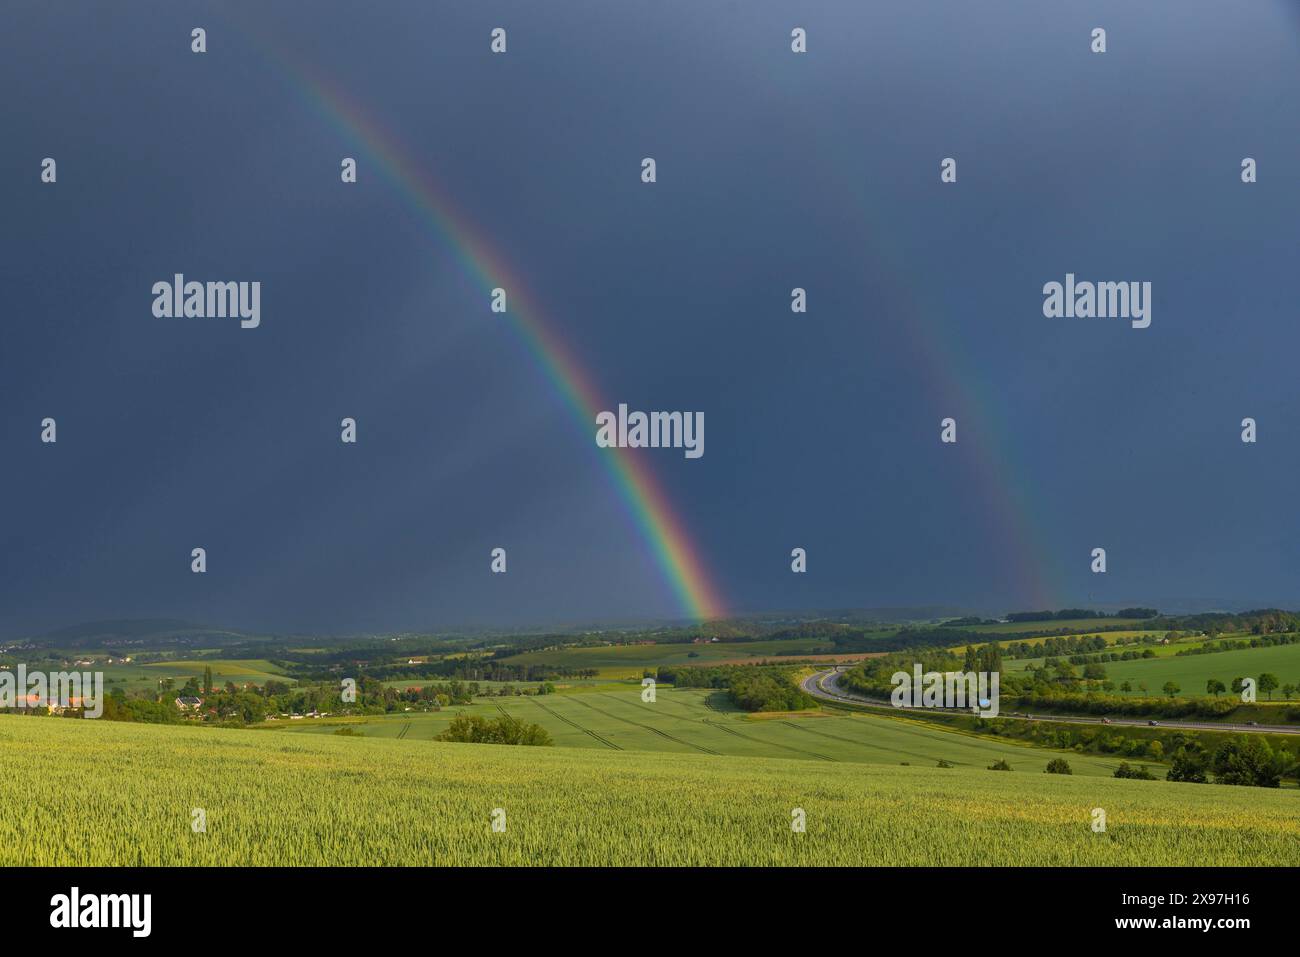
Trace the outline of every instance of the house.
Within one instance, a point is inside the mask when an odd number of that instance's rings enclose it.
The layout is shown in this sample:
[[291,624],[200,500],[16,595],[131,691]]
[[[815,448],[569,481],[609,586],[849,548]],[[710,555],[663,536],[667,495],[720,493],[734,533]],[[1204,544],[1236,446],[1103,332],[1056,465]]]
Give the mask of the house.
[[178,709],[184,711],[196,711],[202,706],[203,702],[201,698],[190,696],[182,696],[175,699],[175,704]]
[[53,695],[48,697],[35,694],[27,694],[20,699],[22,703],[18,706],[32,710],[43,711],[53,715],[64,715],[68,710],[84,709],[86,700],[81,696],[68,696],[62,701]]

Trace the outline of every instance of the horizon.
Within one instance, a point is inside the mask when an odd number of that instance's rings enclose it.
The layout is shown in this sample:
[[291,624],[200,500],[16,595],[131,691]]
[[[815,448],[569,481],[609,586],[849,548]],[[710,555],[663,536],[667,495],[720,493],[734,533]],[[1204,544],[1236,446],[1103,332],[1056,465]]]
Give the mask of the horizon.
[[1134,601],[1102,607],[1068,606],[1052,609],[1014,609],[998,613],[940,605],[870,608],[806,609],[770,609],[699,621],[680,619],[609,620],[605,621],[532,623],[509,627],[461,624],[351,632],[328,632],[317,630],[290,630],[282,631],[160,617],[93,618],[21,635],[1,637],[0,642],[55,639],[59,634],[93,626],[160,625],[159,631],[192,631],[223,632],[248,638],[276,641],[316,637],[338,640],[390,637],[396,635],[454,639],[479,635],[490,638],[553,634],[559,636],[659,630],[687,631],[712,625],[775,622],[807,623],[847,618],[861,623],[902,624],[949,621],[973,615],[991,622],[1011,622],[1011,616],[1086,611],[1100,622],[1121,617],[1116,612],[1134,608],[1153,609],[1157,618],[1178,618],[1212,614],[1235,615],[1267,611],[1296,612],[1281,605],[1262,603],[1192,603],[1168,608]]

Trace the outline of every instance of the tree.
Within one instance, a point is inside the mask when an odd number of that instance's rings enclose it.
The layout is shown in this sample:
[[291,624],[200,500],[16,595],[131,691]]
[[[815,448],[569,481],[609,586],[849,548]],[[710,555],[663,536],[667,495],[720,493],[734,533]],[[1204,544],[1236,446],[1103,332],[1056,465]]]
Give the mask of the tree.
[[1068,661],[1061,659],[1052,659],[1050,665],[1057,675],[1057,680],[1061,682],[1071,682],[1077,679],[1077,672],[1073,665]]
[[1063,758],[1053,758],[1046,766],[1045,773],[1071,775],[1072,771],[1068,762]]
[[1207,783],[1206,767],[1204,762],[1199,755],[1183,751],[1175,756],[1171,767],[1166,776],[1167,781],[1191,783]]
[[1245,736],[1239,740],[1225,743],[1214,753],[1211,763],[1216,782],[1220,784],[1267,787],[1280,787],[1280,777],[1289,770],[1289,761],[1286,753],[1274,753],[1266,741],[1258,736]]
[[1279,680],[1277,676],[1271,673],[1261,673],[1258,679],[1258,689],[1267,693],[1271,701],[1271,693],[1279,687]]
[[978,670],[990,674],[999,673],[1001,669],[1001,647],[996,643],[988,643],[981,648],[978,655]]
[[1120,686],[1120,690],[1124,692],[1131,692],[1133,688],[1131,681],[1125,679]]
[[1281,690],[1285,698],[1289,700],[1293,697],[1297,690],[1296,686],[1292,684],[1287,684],[1282,687]]
[[205,666],[203,678],[203,683],[202,688],[205,693],[212,693],[214,687],[213,678],[213,674],[211,666]]
[[1206,691],[1216,697],[1226,691],[1227,689],[1223,682],[1217,679],[1211,678],[1206,682]]
[[1166,682],[1163,686],[1162,690],[1171,698],[1175,696],[1180,690],[1180,686],[1171,680]]

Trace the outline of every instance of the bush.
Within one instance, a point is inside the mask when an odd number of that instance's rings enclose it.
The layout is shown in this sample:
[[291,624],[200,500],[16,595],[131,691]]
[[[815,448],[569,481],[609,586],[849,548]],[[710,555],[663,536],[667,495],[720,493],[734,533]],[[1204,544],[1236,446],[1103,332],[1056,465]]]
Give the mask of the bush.
[[460,715],[453,720],[448,729],[436,736],[435,740],[468,743],[481,743],[535,746],[550,746],[553,742],[548,732],[539,725],[526,723],[507,716],[494,721],[477,716]]
[[1005,759],[999,759],[989,766],[987,770],[1002,771],[1010,771],[1013,769]]
[[1045,773],[1052,774],[1059,774],[1072,775],[1072,770],[1068,762],[1062,758],[1055,758],[1048,762]]
[[1135,768],[1126,762],[1122,762],[1114,773],[1113,777],[1118,778],[1142,780],[1155,780],[1154,775],[1149,771],[1145,765]]
[[940,759],[937,764],[937,767],[942,768],[952,768],[953,764],[943,759]]

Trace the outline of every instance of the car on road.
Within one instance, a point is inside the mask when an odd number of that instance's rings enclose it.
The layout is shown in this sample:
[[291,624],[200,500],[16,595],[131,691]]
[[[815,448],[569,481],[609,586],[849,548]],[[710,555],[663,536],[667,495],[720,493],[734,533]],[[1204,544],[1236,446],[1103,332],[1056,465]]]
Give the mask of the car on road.
[[1155,720],[1149,720],[1148,723],[1149,726],[1158,726],[1158,722]]
[[1103,717],[1102,719],[1102,723],[1107,725],[1112,724],[1111,719]]
[[1258,727],[1258,722],[1252,720],[1247,722],[1247,725],[1251,727]]

